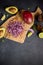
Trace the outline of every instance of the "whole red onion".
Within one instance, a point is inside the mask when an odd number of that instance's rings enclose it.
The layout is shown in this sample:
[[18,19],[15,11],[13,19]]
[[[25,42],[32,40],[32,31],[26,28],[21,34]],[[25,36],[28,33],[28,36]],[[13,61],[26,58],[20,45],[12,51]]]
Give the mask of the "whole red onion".
[[33,19],[33,17],[31,13],[32,12],[27,11],[23,11],[22,15],[25,22],[28,24],[32,23]]

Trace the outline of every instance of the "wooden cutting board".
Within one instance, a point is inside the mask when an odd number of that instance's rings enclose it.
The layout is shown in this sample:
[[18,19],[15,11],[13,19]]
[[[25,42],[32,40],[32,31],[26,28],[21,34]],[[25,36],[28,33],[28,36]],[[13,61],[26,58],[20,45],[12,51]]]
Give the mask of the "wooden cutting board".
[[[6,38],[20,43],[24,43],[24,41],[26,37],[26,35],[28,31],[32,26],[34,23],[34,19],[32,23],[28,25],[29,24],[24,23],[23,19],[21,18],[19,14],[16,15],[11,17],[3,24],[2,23],[2,27],[6,28],[6,32],[4,36]],[[24,30],[23,31],[19,36],[15,38],[15,37],[8,33],[7,28],[7,27],[9,23],[13,18],[14,21],[18,21],[23,22],[23,26]]]
[[[6,22],[2,24],[3,25],[1,26],[6,28],[6,31],[4,37],[11,40],[21,43],[25,43],[24,42],[26,38],[26,35],[30,28],[33,26],[34,22],[34,16],[36,12],[31,14],[33,15],[33,20],[31,24],[28,24],[24,23],[23,19],[20,17],[19,13],[14,16],[10,17],[7,21],[6,19]],[[7,28],[8,25],[11,20],[18,21],[19,21],[23,23],[23,27],[24,29],[22,33],[17,37],[15,38],[16,37],[12,36],[12,34],[8,33]]]

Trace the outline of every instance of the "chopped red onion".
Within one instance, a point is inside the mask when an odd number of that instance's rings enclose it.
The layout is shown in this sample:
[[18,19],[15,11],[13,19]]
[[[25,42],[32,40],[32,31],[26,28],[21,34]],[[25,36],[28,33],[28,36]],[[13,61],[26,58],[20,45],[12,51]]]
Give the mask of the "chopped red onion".
[[16,37],[23,31],[23,27],[22,22],[16,21],[12,22],[9,23],[7,28],[9,33],[10,33],[14,36]]

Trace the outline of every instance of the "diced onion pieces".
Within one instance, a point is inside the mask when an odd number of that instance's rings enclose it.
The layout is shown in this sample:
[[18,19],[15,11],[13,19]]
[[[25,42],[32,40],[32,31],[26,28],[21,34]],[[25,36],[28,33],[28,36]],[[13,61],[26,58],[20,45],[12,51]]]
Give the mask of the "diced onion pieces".
[[8,32],[12,34],[12,35],[16,37],[23,31],[23,27],[22,23],[18,21],[14,21],[14,22],[9,23],[7,29],[8,27]]

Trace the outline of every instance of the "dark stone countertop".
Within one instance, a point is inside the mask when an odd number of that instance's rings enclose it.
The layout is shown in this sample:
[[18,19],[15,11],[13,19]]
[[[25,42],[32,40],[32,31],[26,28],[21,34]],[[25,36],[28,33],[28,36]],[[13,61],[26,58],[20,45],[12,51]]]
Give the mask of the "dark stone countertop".
[[[33,34],[30,38],[26,37],[26,39],[24,43],[25,44],[19,44],[10,40],[6,39],[0,39],[0,65],[43,65],[43,39],[39,39],[36,34],[35,32],[34,35]],[[30,11],[34,11],[37,6],[39,6],[43,11],[43,0],[1,0],[0,3],[0,8],[2,8],[2,9],[7,6],[14,5],[18,7],[20,9],[24,8],[24,9],[28,10],[26,9],[30,8]],[[2,41],[3,40],[5,41]]]

